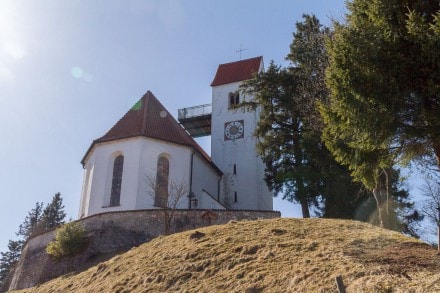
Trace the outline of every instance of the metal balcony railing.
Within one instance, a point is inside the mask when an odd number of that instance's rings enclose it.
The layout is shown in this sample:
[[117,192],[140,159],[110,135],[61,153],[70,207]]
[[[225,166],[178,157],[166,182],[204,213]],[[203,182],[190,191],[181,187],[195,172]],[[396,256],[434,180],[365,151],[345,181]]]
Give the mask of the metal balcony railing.
[[197,106],[180,109],[178,109],[178,120],[180,121],[186,119],[194,118],[209,115],[211,115],[212,111],[212,104],[206,104],[198,106]]

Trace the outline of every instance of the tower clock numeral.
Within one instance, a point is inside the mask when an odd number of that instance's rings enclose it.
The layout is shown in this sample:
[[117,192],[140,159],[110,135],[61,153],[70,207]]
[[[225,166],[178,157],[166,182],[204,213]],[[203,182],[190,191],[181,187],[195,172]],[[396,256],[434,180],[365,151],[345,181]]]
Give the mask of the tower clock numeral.
[[242,138],[244,133],[244,121],[242,120],[237,120],[239,121],[226,122],[225,124],[225,128],[224,132],[225,136],[225,140],[230,140]]

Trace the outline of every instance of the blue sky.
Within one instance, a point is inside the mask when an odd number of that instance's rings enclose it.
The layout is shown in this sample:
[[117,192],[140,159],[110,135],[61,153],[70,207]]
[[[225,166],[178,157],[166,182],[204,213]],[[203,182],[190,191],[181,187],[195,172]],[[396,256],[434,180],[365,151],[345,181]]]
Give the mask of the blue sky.
[[[83,0],[56,1],[52,0],[1,0],[0,5],[0,155],[0,251],[5,251],[9,239],[14,239],[19,225],[38,200],[48,204],[55,192],[61,192],[68,218],[77,219],[83,172],[80,162],[91,142],[105,133],[147,90],[151,90],[176,117],[178,108],[210,103],[211,95],[210,83],[219,64],[238,60],[241,56],[236,52],[242,45],[242,59],[263,55],[266,65],[272,60],[279,64],[286,65],[284,58],[288,53],[295,22],[300,21],[303,13],[314,13],[324,23],[329,24],[331,18],[342,19],[344,12],[344,0],[279,0],[275,1],[237,0],[212,1],[204,0],[128,0],[124,1],[102,0],[87,1]],[[282,211],[284,216],[300,216],[299,212],[288,202],[276,200],[275,208]],[[203,138],[200,143],[209,152],[209,141]]]

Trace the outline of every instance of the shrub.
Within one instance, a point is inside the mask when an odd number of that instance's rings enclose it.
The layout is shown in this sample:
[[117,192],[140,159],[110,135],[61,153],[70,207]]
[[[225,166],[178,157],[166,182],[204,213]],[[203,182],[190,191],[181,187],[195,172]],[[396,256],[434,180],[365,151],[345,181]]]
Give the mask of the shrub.
[[55,239],[49,243],[46,249],[47,253],[56,259],[75,255],[81,252],[85,247],[87,243],[87,240],[85,236],[85,230],[83,225],[77,222],[70,222],[57,229]]

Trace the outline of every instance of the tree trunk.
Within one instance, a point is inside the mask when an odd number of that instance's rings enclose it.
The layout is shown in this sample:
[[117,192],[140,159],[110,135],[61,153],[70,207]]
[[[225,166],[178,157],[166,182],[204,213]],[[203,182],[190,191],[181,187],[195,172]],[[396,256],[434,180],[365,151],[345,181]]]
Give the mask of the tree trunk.
[[379,223],[380,227],[385,228],[384,225],[384,220],[387,216],[386,213],[385,203],[386,205],[386,190],[381,187],[380,184],[375,188],[373,190],[373,195],[376,201],[376,204],[378,212]]
[[392,223],[392,216],[389,209],[389,198],[391,194],[391,169],[383,170],[383,173],[379,177],[377,186],[373,190],[373,195],[376,201],[377,208],[380,227],[390,229],[392,229],[393,224]]
[[310,214],[308,204],[307,199],[302,199],[301,197],[300,202],[300,203],[302,211],[303,218],[310,218]]

